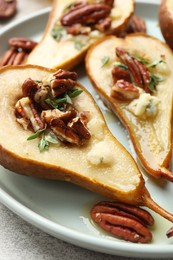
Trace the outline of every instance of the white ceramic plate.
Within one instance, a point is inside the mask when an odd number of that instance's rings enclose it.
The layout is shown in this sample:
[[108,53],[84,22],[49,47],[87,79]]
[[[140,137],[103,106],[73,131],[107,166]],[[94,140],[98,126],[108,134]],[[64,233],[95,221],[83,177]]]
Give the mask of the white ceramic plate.
[[[103,199],[102,197],[74,185],[62,182],[45,180],[22,176],[13,173],[0,167],[0,201],[9,208],[24,219],[48,233],[56,237],[79,246],[89,249],[111,254],[132,257],[152,257],[161,258],[173,256],[173,238],[167,240],[165,232],[173,225],[157,215],[152,213],[155,218],[156,223],[153,229],[153,243],[145,245],[129,243],[112,237],[99,229],[90,222],[89,213],[91,207],[95,202]],[[0,34],[0,55],[7,47],[7,40],[11,37],[26,37],[39,40],[46,25],[49,8],[11,25],[2,30]],[[136,157],[126,131],[115,117],[107,110],[105,110],[91,86],[85,74],[83,66],[80,66],[77,70],[80,76],[80,82],[89,89],[101,107],[104,115],[111,130],[118,139],[130,152],[136,160]],[[157,20],[158,4],[154,1],[142,1],[137,1],[135,13],[146,19],[147,23],[148,33],[161,39],[161,35],[159,29]],[[145,175],[146,184],[153,197],[160,205],[168,210],[173,212],[172,198],[173,196],[173,186],[170,184],[156,183],[156,181]]]

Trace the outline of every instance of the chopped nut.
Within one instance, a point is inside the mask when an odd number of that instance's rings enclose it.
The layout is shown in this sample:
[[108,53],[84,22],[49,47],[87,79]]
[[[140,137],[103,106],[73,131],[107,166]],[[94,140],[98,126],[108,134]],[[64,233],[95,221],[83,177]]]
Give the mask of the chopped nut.
[[77,113],[74,109],[72,110],[68,110],[65,112],[61,111],[58,109],[52,109],[54,110],[50,110],[42,111],[41,118],[43,118],[46,123],[49,124],[50,124],[51,120],[54,119],[58,118],[62,120],[64,123],[68,123],[72,118],[76,117]]
[[81,140],[79,136],[68,126],[66,126],[64,122],[61,119],[57,118],[51,120],[50,125],[52,130],[60,140],[64,142],[65,141],[74,144],[79,145],[81,144]]
[[114,83],[115,83],[119,80],[124,80],[128,82],[131,82],[131,78],[130,74],[128,70],[125,70],[119,67],[115,66],[114,66],[112,70],[112,75]]
[[88,121],[89,123],[89,118],[90,112],[88,111],[83,111],[79,113],[79,116],[84,124],[85,125],[87,125]]
[[73,25],[67,29],[67,33],[70,34],[74,35],[78,35],[82,34],[83,35],[87,35],[91,32],[91,28],[88,26],[83,26],[80,24],[75,24]]
[[42,109],[49,109],[49,105],[44,101],[48,98],[49,98],[50,92],[50,87],[47,85],[41,85],[35,93],[34,96],[34,101],[41,106]]
[[95,28],[102,32],[104,32],[110,29],[112,20],[110,19],[112,18],[108,17],[104,19],[99,21],[95,26]]
[[90,139],[91,136],[87,128],[83,122],[82,121],[80,117],[77,117],[73,119],[68,123],[68,126],[72,129],[82,138],[86,139],[86,140]]
[[73,89],[76,84],[76,82],[70,79],[55,79],[51,81],[51,85],[52,93],[53,97],[57,97],[61,95],[66,93],[68,91],[72,89]]
[[135,99],[139,97],[139,90],[134,86],[130,83],[126,81],[122,80],[118,80],[112,88],[111,91],[111,97],[116,98],[122,100],[131,100]]
[[32,99],[34,98],[34,95],[38,89],[38,85],[35,81],[30,78],[29,78],[27,79],[26,79],[22,85],[22,92],[24,97],[28,97]]
[[[24,118],[24,121],[28,122],[28,127],[31,126],[31,127],[34,131],[35,132],[39,130],[44,129],[45,126],[37,112],[32,102],[28,97],[24,97],[19,100],[18,101],[15,106],[15,111],[17,118],[22,119],[20,118]],[[23,121],[19,120],[18,120],[19,123]]]
[[61,69],[60,69],[55,73],[52,75],[57,79],[72,79],[70,80],[76,81],[78,77],[77,74],[78,73],[63,70]]

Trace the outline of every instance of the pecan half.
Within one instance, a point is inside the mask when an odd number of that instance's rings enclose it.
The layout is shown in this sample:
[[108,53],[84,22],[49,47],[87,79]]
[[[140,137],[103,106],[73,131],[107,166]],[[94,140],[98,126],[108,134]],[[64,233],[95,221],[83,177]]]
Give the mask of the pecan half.
[[71,26],[74,24],[79,23],[82,25],[90,25],[95,24],[100,20],[106,18],[110,13],[111,9],[108,5],[102,4],[89,4],[85,3],[87,4],[78,5],[75,9],[75,6],[62,16],[61,20],[61,24],[64,26]]
[[12,65],[17,65],[21,64],[25,61],[26,57],[26,53],[23,51],[21,51],[17,53],[14,60]]
[[20,48],[27,51],[31,51],[37,44],[36,42],[26,38],[10,38],[8,42],[10,46],[15,47],[16,49]]
[[118,80],[114,85],[111,90],[111,97],[116,98],[122,100],[132,100],[138,98],[140,94],[139,95],[139,90],[129,82],[122,80]]
[[0,19],[6,19],[11,17],[16,13],[17,9],[17,1],[15,0],[0,0]]
[[146,31],[146,25],[145,20],[138,16],[133,15],[130,20],[127,27],[126,32],[127,33],[133,33],[137,32],[146,33],[147,29]]
[[150,88],[149,90],[150,74],[148,68],[142,63],[135,58],[131,56],[122,48],[116,48],[116,54],[120,59],[127,67],[133,78],[134,83],[139,87],[143,88],[147,93],[151,93]]
[[169,229],[166,234],[168,238],[172,237],[173,235],[173,227]]
[[4,66],[9,64],[8,63],[10,62],[10,59],[16,51],[15,48],[11,48],[5,52],[2,57],[0,62],[0,66]]
[[0,67],[8,65],[20,65],[24,63],[27,57],[29,52],[35,47],[37,43],[32,41],[28,39],[22,38],[11,38],[9,41],[10,49],[5,52],[2,57],[0,61]]
[[138,207],[133,206],[117,202],[109,201],[103,201],[94,205],[91,211],[91,218],[101,227],[115,236],[125,240],[137,243],[149,243],[152,239],[152,235],[149,229],[146,227],[147,225],[152,226],[154,222],[153,217],[145,210]]

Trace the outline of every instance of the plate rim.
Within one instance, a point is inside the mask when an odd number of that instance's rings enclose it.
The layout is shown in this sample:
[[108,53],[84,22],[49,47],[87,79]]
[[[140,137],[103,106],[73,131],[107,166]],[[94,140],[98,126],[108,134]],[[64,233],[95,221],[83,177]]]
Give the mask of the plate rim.
[[[142,253],[142,258],[155,257],[160,258],[171,257],[173,253],[173,249],[172,244],[165,245],[161,245],[147,244],[134,244],[119,240],[115,241],[110,240],[104,241],[104,245],[100,245],[100,237],[92,237],[91,235],[82,233],[63,226],[48,219],[42,216],[25,206],[14,198],[0,187],[0,202],[16,214],[29,223],[47,233],[67,242],[87,249],[96,251],[102,253],[106,253],[110,255],[116,255],[130,257],[135,257],[139,258]],[[27,16],[9,24],[4,26],[0,31],[0,37],[7,32],[15,27],[20,25],[23,23],[44,15],[48,14],[52,7],[46,7]],[[146,4],[148,5],[153,4],[159,6],[158,0],[153,0],[149,1],[145,0],[136,0],[136,4]]]

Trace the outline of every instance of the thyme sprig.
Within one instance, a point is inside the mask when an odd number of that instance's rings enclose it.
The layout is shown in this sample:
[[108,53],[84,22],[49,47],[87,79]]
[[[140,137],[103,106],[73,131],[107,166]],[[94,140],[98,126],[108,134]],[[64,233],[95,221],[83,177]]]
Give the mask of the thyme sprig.
[[47,98],[45,101],[46,103],[50,105],[54,108],[59,108],[63,105],[61,104],[73,104],[73,103],[72,99],[80,95],[83,91],[83,90],[78,89],[74,89],[67,92],[67,93],[58,98]]
[[157,61],[151,62],[149,59],[138,56],[140,55],[136,53],[133,55],[135,59],[136,59],[140,62],[144,64],[149,68],[155,68],[158,64],[165,63],[167,62],[163,59],[161,59]]
[[38,143],[38,147],[40,151],[41,152],[42,152],[49,149],[49,147],[50,143],[55,144],[60,144],[60,142],[57,138],[55,134],[51,131],[47,131],[45,125],[45,128],[37,131],[33,134],[28,137],[27,139],[28,141],[31,140],[38,138],[36,137],[41,137]]

